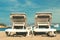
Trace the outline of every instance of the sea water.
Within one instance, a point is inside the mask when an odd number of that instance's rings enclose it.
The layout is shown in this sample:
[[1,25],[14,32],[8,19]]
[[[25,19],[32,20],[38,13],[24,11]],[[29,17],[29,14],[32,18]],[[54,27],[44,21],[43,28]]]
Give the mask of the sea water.
[[56,27],[52,26],[50,27],[53,28],[57,30],[60,30],[60,26]]
[[[51,28],[58,30],[60,30],[60,24],[59,27],[55,27],[52,25],[51,24]],[[0,31],[5,31],[7,29],[12,29],[10,28],[0,28]],[[34,27],[33,28],[34,30]]]
[[0,31],[4,31],[9,28],[0,28]]

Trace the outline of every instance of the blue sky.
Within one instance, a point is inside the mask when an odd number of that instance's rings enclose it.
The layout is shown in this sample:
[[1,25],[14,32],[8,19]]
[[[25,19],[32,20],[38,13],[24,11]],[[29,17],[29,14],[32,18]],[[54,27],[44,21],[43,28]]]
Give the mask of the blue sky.
[[3,23],[9,25],[10,23],[10,14],[13,12],[25,12],[27,16],[27,22],[32,23],[34,23],[34,19],[36,11],[37,12],[52,12],[53,17],[52,22],[55,23],[60,23],[60,0],[0,0],[0,23]]

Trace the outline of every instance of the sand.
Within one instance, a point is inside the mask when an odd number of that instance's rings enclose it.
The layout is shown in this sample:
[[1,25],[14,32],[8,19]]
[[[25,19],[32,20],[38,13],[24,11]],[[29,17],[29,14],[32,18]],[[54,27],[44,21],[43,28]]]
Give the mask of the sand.
[[6,36],[5,32],[0,32],[0,40],[60,40],[60,34],[57,34],[56,37],[49,37],[45,35],[45,36],[40,35],[32,36],[32,35],[24,37],[25,36],[21,36],[9,37]]

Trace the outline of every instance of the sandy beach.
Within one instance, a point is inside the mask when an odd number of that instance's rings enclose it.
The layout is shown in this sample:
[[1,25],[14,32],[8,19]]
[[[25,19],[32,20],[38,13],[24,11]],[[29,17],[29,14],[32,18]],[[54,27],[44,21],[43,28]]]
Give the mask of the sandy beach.
[[34,36],[30,35],[29,37],[25,36],[27,37],[21,36],[22,37],[18,36],[12,37],[7,37],[5,33],[6,32],[0,32],[0,40],[60,40],[60,34],[56,34],[58,35],[55,37],[51,37],[39,35]]

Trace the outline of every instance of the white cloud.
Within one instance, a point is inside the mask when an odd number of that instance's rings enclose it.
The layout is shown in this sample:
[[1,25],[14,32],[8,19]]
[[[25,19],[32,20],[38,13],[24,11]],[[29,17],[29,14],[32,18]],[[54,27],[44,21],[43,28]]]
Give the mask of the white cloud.
[[52,7],[54,8],[45,9],[41,11],[48,12],[59,13],[60,13],[60,8]]
[[18,0],[9,0],[12,2],[16,1]]
[[24,7],[29,8],[27,7],[36,8],[40,8],[40,6],[29,0],[25,0],[25,4],[20,4],[21,7]]
[[[27,0],[25,2],[27,3],[24,4],[20,3],[16,0],[14,0],[10,2],[15,2],[14,6],[9,7],[10,9],[10,11],[15,11],[24,10],[22,9],[26,10],[26,8],[30,8],[28,7],[33,8],[40,8],[40,6],[36,4],[31,1]],[[21,9],[21,7],[22,7],[22,8]]]

